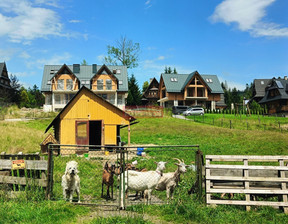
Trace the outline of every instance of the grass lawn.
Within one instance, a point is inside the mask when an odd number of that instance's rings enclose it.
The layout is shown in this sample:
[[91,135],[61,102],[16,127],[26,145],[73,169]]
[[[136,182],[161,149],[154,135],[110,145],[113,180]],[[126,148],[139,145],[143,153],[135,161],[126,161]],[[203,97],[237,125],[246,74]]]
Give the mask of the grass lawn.
[[[209,154],[228,155],[232,154],[249,155],[288,155],[288,142],[287,133],[277,131],[261,130],[244,130],[224,128],[186,120],[182,120],[169,117],[164,118],[138,119],[140,122],[138,124],[131,126],[131,144],[183,145],[193,145],[198,144],[205,155]],[[133,206],[128,209],[142,213],[146,213],[174,223],[288,223],[288,216],[280,211],[270,208],[260,208],[256,211],[246,212],[243,207],[231,206],[218,206],[216,209],[207,207],[196,200],[195,195],[187,196],[187,186],[184,179],[176,189],[174,201],[168,205],[156,206],[158,205],[146,206]],[[20,201],[6,200],[0,202],[0,223],[13,223],[17,222],[26,223],[75,223],[78,217],[87,215],[89,208],[79,206],[75,206],[62,201],[55,202],[18,200]],[[51,120],[39,120],[35,121],[11,123],[0,121],[0,152],[4,151],[8,153],[27,152],[38,152],[40,149],[39,145],[45,137],[44,132]],[[133,223],[133,219],[128,219],[102,218],[95,218],[87,223]],[[121,130],[122,140],[127,142],[127,127]],[[163,153],[153,155],[158,158],[164,157]],[[147,223],[141,219],[134,222]]]

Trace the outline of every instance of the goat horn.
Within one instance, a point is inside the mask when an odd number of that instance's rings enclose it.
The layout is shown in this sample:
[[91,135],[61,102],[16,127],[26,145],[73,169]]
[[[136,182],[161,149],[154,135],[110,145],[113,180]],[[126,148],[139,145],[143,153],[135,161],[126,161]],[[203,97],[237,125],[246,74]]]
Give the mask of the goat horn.
[[181,160],[177,158],[172,158],[178,161],[180,165],[181,161]]

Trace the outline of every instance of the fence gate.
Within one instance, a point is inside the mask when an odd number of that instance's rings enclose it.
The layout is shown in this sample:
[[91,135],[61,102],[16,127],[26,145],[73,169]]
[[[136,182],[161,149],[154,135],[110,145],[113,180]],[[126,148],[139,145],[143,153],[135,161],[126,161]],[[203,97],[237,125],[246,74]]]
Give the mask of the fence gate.
[[[144,203],[144,199],[140,197],[140,191],[139,196],[135,197],[136,192],[129,190],[126,198],[125,191],[130,178],[125,177],[123,170],[132,169],[140,171],[145,168],[145,170],[156,170],[156,166],[155,162],[163,161],[167,162],[166,169],[164,172],[172,172],[177,169],[176,162],[183,161],[188,165],[186,173],[180,178],[185,182],[186,186],[182,190],[188,191],[191,187],[195,191],[202,192],[202,175],[197,175],[196,171],[201,172],[202,164],[202,155],[198,145],[182,146],[139,146],[131,147],[121,146],[117,147],[113,146],[93,146],[57,145],[49,145],[48,162],[49,163],[48,174],[49,178],[48,183],[48,198],[52,200],[63,200],[63,192],[61,184],[63,175],[65,174],[66,164],[70,161],[77,161],[80,180],[80,195],[81,203],[85,204],[102,205],[108,205],[123,209],[130,205]],[[114,182],[113,187],[113,197],[110,189],[110,198],[107,197],[106,185],[103,186],[103,196],[102,193],[102,182],[103,170],[107,162],[109,167],[114,168],[114,173],[113,178]],[[153,191],[152,204],[156,204],[166,203],[166,192]],[[77,202],[76,192],[74,195],[73,202]]]

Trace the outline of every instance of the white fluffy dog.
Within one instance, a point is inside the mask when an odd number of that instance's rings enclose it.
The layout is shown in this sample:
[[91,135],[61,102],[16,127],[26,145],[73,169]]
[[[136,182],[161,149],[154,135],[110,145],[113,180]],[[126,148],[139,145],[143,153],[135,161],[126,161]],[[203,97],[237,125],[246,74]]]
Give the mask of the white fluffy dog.
[[72,202],[74,192],[76,191],[76,192],[78,199],[78,203],[80,203],[80,179],[78,175],[79,171],[78,170],[78,163],[75,161],[70,161],[66,163],[66,169],[65,173],[62,177],[62,182],[63,194],[64,200],[66,200],[68,195],[68,197],[70,202]]

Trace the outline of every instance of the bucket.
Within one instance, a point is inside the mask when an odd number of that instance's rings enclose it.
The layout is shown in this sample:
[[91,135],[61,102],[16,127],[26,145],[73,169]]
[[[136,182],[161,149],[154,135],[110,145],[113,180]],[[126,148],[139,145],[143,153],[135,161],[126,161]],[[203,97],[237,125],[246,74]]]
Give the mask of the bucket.
[[144,148],[137,148],[137,155],[140,156],[142,155],[142,152],[144,152]]
[[84,153],[84,158],[88,159],[89,155],[89,153]]
[[109,155],[109,151],[105,151],[105,155]]

